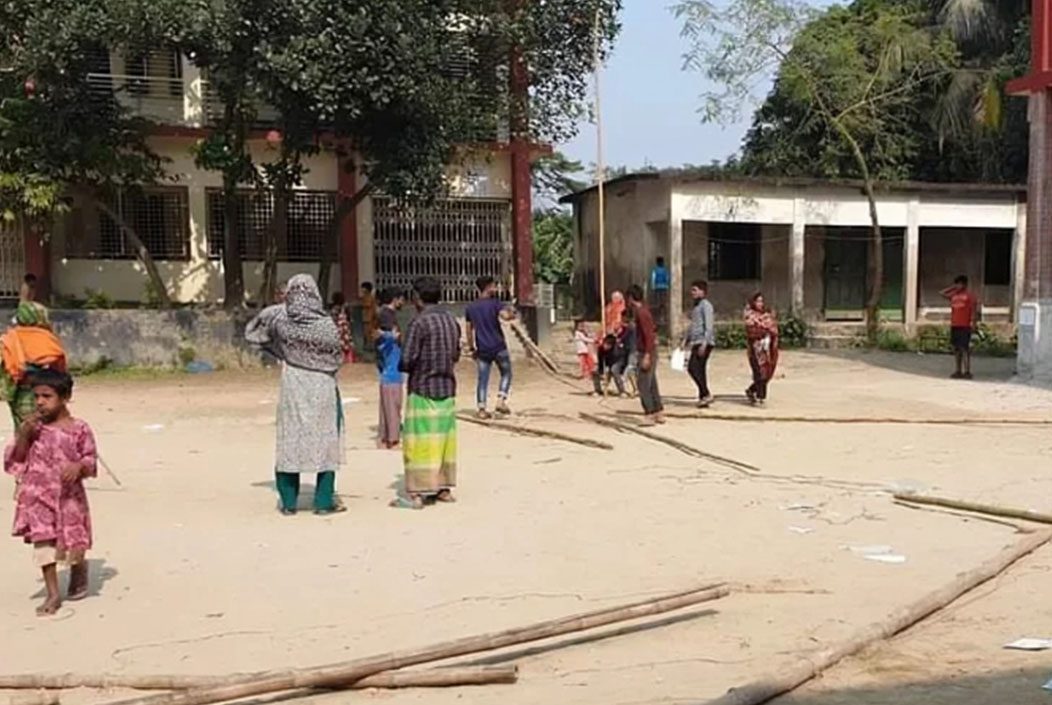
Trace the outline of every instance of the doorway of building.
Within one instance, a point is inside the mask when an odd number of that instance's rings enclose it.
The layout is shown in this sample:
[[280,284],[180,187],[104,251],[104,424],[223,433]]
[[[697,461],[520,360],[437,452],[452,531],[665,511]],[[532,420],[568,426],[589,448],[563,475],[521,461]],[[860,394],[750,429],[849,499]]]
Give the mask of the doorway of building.
[[[824,310],[826,320],[863,321],[867,291],[868,241],[870,234],[869,228],[829,228],[825,235]],[[883,229],[883,282],[881,302],[881,316],[886,320],[901,321],[903,317],[903,248],[904,234],[901,229]]]

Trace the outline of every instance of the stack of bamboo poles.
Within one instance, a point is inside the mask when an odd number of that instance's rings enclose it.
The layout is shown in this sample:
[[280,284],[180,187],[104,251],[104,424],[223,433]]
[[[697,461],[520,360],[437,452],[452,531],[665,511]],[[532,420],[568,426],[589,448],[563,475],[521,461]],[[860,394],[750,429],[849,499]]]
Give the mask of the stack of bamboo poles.
[[[172,691],[123,701],[123,705],[205,705],[276,693],[287,693],[289,697],[308,695],[318,689],[335,690],[366,688],[441,687],[516,682],[516,666],[455,667],[402,671],[406,668],[558,637],[622,622],[641,619],[691,607],[725,597],[731,592],[722,582],[610,608],[537,623],[522,627],[445,642],[421,648],[377,655],[319,667],[223,676],[188,677],[167,675],[137,676],[26,675],[0,676],[0,689],[61,689],[74,687],[123,688]],[[27,699],[12,701],[11,705],[56,705],[58,699],[51,696],[41,699],[34,694]]]

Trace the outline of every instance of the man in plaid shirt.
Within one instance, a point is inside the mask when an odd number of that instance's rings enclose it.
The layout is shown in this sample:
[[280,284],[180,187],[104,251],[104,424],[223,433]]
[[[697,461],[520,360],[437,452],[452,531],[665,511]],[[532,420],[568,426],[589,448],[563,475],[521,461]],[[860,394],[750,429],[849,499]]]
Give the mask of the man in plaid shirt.
[[452,490],[456,483],[457,447],[456,418],[456,383],[455,368],[461,354],[461,330],[453,316],[437,306],[442,297],[441,285],[435,278],[425,277],[414,282],[413,300],[419,314],[409,324],[405,337],[400,369],[408,375],[408,395],[403,431],[403,441],[406,497],[396,499],[393,505],[421,509],[431,501],[450,503],[455,501]]

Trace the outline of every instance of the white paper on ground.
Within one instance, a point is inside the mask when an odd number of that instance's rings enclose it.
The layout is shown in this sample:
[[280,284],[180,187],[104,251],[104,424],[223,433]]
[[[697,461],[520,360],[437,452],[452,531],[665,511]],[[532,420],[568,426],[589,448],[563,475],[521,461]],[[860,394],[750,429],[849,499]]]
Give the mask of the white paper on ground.
[[898,554],[878,554],[876,555],[862,555],[865,559],[878,562],[890,564],[901,564],[906,562],[906,557]]
[[361,402],[361,398],[352,397],[346,398],[342,400],[342,405],[348,405],[357,403]]
[[874,556],[891,554],[893,550],[893,547],[888,545],[871,545],[867,546],[850,546],[849,549],[854,553],[865,556]]
[[788,511],[793,511],[812,510],[817,508],[816,506],[811,504],[805,503],[793,503],[782,507],[783,510]]
[[153,424],[149,425],[143,426],[143,430],[149,432],[158,432],[164,429],[166,427],[162,424]]
[[788,529],[791,532],[799,534],[804,535],[812,533],[814,529],[809,527],[789,526]]
[[1042,686],[1042,688],[1048,691],[1052,691],[1052,679],[1049,680],[1049,681]]
[[1040,651],[1052,649],[1052,639],[1036,638],[1021,638],[1013,642],[1003,645],[1005,649],[1032,651]]

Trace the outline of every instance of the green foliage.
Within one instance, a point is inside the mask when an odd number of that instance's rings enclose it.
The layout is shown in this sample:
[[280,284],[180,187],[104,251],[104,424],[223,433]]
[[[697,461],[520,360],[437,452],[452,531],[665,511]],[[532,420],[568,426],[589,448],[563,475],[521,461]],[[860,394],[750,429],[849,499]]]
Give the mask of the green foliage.
[[950,331],[949,326],[941,325],[926,325],[918,327],[916,338],[913,344],[916,350],[923,353],[948,353],[952,351],[950,337]]
[[533,244],[534,250],[534,274],[539,280],[552,284],[568,284],[574,269],[573,219],[571,215],[557,208],[534,212]]
[[905,352],[914,349],[913,342],[908,339],[900,329],[896,328],[882,328],[878,333],[877,347],[882,350],[896,352]]
[[976,332],[973,337],[973,349],[977,354],[988,355],[994,357],[1014,357],[1017,353],[1018,338],[1015,334],[1008,338],[1000,335],[986,324],[980,323]]
[[[814,103],[817,94],[830,106],[857,107],[844,114],[844,123],[866,156],[868,170],[876,180],[974,181],[1024,183],[1027,175],[1028,137],[1025,100],[1010,100],[1003,94],[1006,81],[1026,73],[1029,61],[1029,3],[1018,0],[998,3],[991,0],[861,0],[820,11],[794,0],[734,0],[725,12],[714,12],[705,1],[679,3],[691,39],[728,54],[692,52],[691,62],[725,91],[708,93],[703,111],[710,118],[739,115],[743,106],[756,103],[748,77],[776,71],[775,86],[759,106],[743,146],[742,167],[749,174],[827,178],[865,178],[860,162],[838,127]],[[736,36],[749,36],[749,41],[735,45]],[[865,101],[842,98],[866,95]],[[807,84],[821,86],[820,93]]]
[[85,291],[85,299],[82,308],[90,310],[107,309],[113,309],[115,305],[113,300],[108,294],[101,290],[96,290],[88,287]]
[[780,331],[780,343],[782,347],[789,348],[803,348],[808,345],[810,332],[810,327],[804,319],[794,316],[789,316],[781,321],[779,325]]
[[745,349],[747,345],[747,338],[744,324],[739,322],[717,324],[716,330],[716,345],[718,349]]

